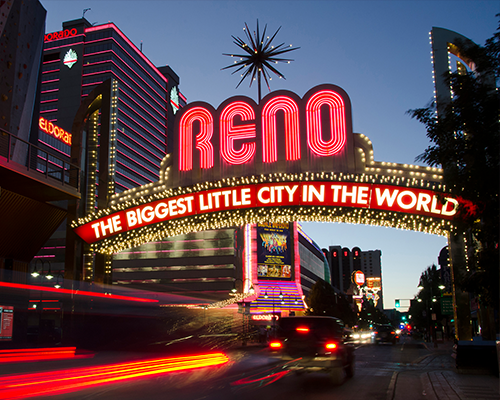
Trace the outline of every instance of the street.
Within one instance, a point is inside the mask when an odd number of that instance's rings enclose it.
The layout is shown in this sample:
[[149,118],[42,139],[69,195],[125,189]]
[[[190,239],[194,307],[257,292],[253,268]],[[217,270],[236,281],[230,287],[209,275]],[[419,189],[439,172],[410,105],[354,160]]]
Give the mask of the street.
[[[451,352],[451,343],[439,344],[437,349],[430,344],[414,341],[410,338],[403,338],[399,344],[356,345],[356,372],[353,378],[345,381],[341,386],[332,386],[328,377],[318,373],[297,375],[284,369],[283,363],[276,358],[262,345],[250,345],[226,352],[230,361],[224,365],[179,372],[172,372],[116,383],[109,383],[67,393],[36,398],[67,399],[77,400],[90,399],[208,399],[269,399],[306,400],[339,399],[408,400],[421,399],[490,400],[498,398],[498,376],[457,374]],[[125,360],[127,356],[114,354],[105,359],[97,357],[93,360],[45,363],[43,370],[53,372],[70,369],[92,364],[108,365]],[[6,373],[21,372],[18,365],[14,370],[3,365],[1,370],[4,380]],[[24,366],[25,372],[34,371],[32,364]],[[3,395],[0,389],[0,398],[9,398]]]

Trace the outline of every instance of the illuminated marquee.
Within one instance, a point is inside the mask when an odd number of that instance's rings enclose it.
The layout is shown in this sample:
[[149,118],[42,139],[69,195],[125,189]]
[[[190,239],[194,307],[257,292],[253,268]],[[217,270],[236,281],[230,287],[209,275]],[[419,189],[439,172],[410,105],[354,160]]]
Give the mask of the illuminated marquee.
[[53,124],[53,123],[42,117],[39,117],[39,128],[44,132],[50,135],[68,145],[71,146],[72,142],[72,134],[57,126]]
[[83,225],[75,229],[76,233],[90,244],[115,235],[146,226],[184,218],[196,215],[210,214],[216,212],[225,212],[241,209],[249,209],[290,206],[324,206],[331,207],[340,206],[392,211],[449,219],[456,213],[457,200],[447,196],[444,203],[440,202],[436,193],[428,190],[406,189],[380,184],[328,183],[323,182],[293,183],[243,185],[236,187],[208,190],[161,199],[114,213]]
[[288,90],[269,93],[258,106],[251,98],[239,96],[224,101],[217,109],[204,102],[194,102],[178,110],[174,132],[174,152],[166,156],[162,163],[159,181],[112,196],[109,207],[74,221],[72,225],[78,235],[92,246],[93,251],[110,254],[151,241],[196,231],[267,222],[320,221],[378,225],[445,235],[451,230],[460,200],[449,195],[442,183],[442,171],[435,168],[374,161],[372,143],[365,135],[353,133],[350,101],[346,93],[336,85],[324,84],[310,90],[301,98]]

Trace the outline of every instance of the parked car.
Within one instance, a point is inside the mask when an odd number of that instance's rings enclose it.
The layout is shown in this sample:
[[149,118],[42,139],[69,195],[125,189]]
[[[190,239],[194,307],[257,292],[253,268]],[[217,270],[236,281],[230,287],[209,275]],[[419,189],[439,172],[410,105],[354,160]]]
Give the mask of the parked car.
[[374,344],[385,343],[389,343],[396,344],[399,340],[399,336],[391,325],[388,324],[384,325],[379,325],[374,332]]
[[270,349],[275,352],[286,363],[284,367],[297,373],[308,372],[323,372],[329,374],[333,383],[339,386],[347,378],[353,377],[355,370],[354,346],[344,341],[344,325],[341,320],[333,317],[309,316],[301,316],[299,317],[284,317],[279,320],[276,339],[270,340]]

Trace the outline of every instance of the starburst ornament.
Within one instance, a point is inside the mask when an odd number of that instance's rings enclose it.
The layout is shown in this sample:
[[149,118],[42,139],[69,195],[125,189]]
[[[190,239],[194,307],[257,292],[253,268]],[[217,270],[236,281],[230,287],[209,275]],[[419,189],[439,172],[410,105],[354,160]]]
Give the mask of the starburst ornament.
[[270,72],[281,78],[285,79],[284,75],[271,65],[281,62],[290,63],[294,59],[279,58],[276,56],[301,48],[290,45],[287,48],[284,43],[274,46],[271,44],[282,27],[279,27],[272,37],[266,36],[267,24],[265,27],[261,37],[260,33],[258,19],[256,31],[251,34],[246,22],[244,29],[248,43],[238,37],[232,36],[236,45],[246,53],[244,54],[229,54],[223,53],[223,55],[234,57],[239,57],[239,61],[234,61],[234,63],[221,69],[237,68],[232,74],[242,71],[241,79],[236,87],[237,89],[246,78],[250,78],[250,88],[256,78],[258,85],[258,99],[260,104],[261,96],[261,80],[262,76],[270,92],[271,91],[269,82],[272,78]]

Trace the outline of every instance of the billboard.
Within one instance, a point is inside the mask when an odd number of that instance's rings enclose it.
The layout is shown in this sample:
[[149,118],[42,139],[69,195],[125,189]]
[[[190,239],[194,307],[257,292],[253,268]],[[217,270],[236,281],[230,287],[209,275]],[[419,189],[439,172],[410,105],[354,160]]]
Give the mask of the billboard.
[[14,310],[13,306],[0,306],[0,341],[8,341],[12,340],[13,330],[13,320]]
[[292,279],[292,258],[291,254],[292,250],[291,232],[287,223],[277,223],[269,222],[267,223],[261,223],[257,225],[257,253],[258,275],[259,279],[271,278]]

